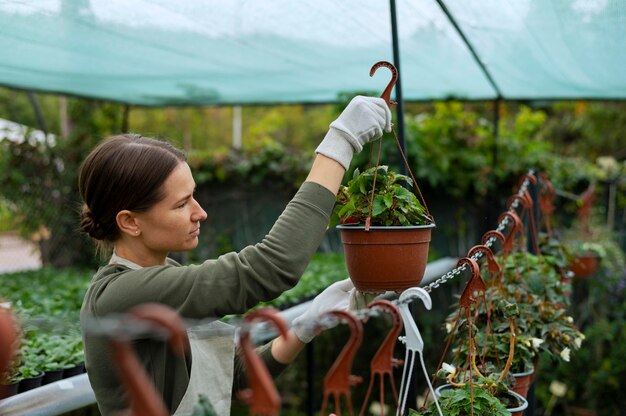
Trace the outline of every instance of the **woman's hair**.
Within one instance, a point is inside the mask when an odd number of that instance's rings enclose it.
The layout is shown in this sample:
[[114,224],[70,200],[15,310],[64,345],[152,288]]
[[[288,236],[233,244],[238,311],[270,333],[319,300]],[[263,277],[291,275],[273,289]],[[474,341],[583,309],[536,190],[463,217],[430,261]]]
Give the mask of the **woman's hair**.
[[106,248],[119,238],[120,232],[116,220],[117,214],[124,209],[143,213],[165,197],[163,183],[180,163],[186,160],[185,153],[166,142],[131,134],[109,136],[89,154],[82,164],[79,175],[79,190],[83,203],[79,229],[98,241],[99,248]]

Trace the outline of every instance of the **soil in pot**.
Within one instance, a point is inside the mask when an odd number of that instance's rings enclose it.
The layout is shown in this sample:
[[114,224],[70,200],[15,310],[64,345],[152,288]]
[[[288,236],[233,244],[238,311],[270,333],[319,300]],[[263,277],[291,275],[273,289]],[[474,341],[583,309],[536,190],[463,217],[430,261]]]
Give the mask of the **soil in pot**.
[[429,245],[434,224],[419,226],[408,226],[386,227],[373,226],[366,232],[363,226],[345,225],[337,226],[341,235],[348,273],[356,288],[361,291],[369,292],[402,291],[408,288],[418,286],[422,279],[424,274],[428,256]]

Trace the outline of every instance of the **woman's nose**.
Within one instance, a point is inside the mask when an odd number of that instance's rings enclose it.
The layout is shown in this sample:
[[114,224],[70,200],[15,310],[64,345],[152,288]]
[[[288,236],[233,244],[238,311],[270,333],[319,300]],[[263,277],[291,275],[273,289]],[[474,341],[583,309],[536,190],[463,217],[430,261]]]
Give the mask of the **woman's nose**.
[[206,211],[204,211],[198,202],[194,199],[195,207],[195,209],[192,215],[192,221],[204,221],[206,220],[208,215],[207,215]]

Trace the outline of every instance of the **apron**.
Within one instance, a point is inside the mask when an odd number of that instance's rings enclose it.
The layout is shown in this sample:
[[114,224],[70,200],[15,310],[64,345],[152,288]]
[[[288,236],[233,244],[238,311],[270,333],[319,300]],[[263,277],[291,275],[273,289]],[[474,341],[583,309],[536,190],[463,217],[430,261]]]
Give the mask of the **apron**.
[[[235,349],[235,327],[220,321],[214,321],[186,329],[191,349],[192,362],[190,378],[188,387],[173,416],[186,416],[192,414],[194,405],[198,402],[199,394],[205,394],[218,416],[226,416],[230,414],[232,386],[233,380],[233,368]],[[120,264],[133,269],[140,269],[140,266],[113,253],[109,264]]]
[[[235,327],[219,321],[215,321],[210,323],[190,328],[187,331],[191,347],[192,363],[189,385],[181,401],[174,414],[176,416],[192,415],[194,405],[198,402],[199,394],[207,395],[209,401],[219,416],[230,414],[232,384],[233,380],[233,367],[235,348],[234,336]],[[210,333],[217,329],[226,334],[215,335]]]

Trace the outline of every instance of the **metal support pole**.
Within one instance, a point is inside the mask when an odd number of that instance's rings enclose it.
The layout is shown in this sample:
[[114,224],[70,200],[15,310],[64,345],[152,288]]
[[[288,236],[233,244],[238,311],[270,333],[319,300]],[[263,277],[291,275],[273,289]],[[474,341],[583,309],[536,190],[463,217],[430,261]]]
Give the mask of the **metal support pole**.
[[130,107],[128,104],[124,106],[122,118],[122,122],[121,131],[126,134],[129,130],[129,119]]
[[[390,0],[390,5],[391,25],[392,35],[393,57],[394,65],[398,71],[398,78],[395,85],[395,99],[397,103],[396,110],[396,119],[397,135],[403,153],[408,157],[406,147],[405,140],[404,117],[403,100],[401,84],[400,56],[399,51],[399,45],[397,29],[397,17],[395,0]],[[407,173],[407,169],[399,155],[400,173],[406,175]]]
[[43,115],[35,94],[31,91],[27,91],[27,95],[33,109],[38,125],[39,129],[43,132],[46,137],[48,133]]

